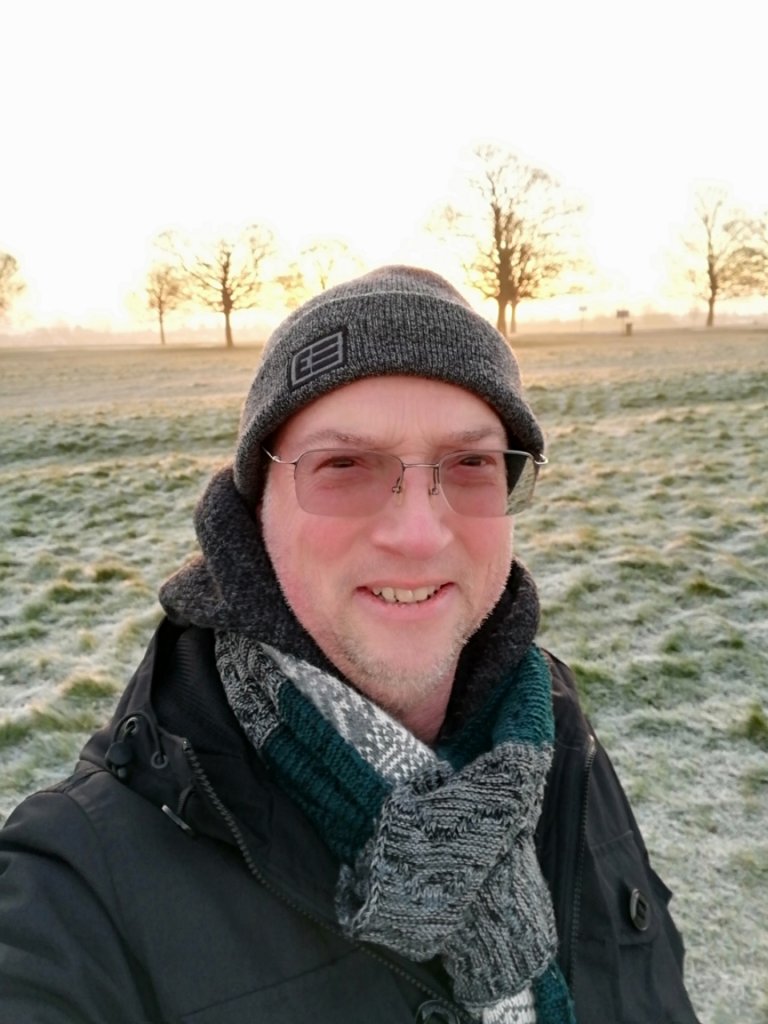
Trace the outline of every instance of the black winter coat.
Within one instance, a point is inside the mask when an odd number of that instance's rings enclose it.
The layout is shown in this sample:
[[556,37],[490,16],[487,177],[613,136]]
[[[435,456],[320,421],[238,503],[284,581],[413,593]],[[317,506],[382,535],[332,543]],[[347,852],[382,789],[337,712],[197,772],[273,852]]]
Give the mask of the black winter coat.
[[[216,669],[211,631],[179,628],[167,620],[159,628],[110,725],[89,740],[73,777],[24,801],[0,833],[0,1018],[4,1024],[135,1024],[140,1021],[209,1024],[399,1024],[470,1020],[451,998],[450,980],[438,960],[418,965],[380,947],[352,943],[341,935],[332,907],[338,864],[305,817],[266,773],[228,708]],[[683,945],[667,910],[670,893],[651,869],[638,828],[608,759],[581,713],[569,669],[551,658],[557,743],[536,839],[540,863],[551,890],[560,939],[560,963],[573,992],[579,1024],[688,1024],[696,1020],[682,982]]]

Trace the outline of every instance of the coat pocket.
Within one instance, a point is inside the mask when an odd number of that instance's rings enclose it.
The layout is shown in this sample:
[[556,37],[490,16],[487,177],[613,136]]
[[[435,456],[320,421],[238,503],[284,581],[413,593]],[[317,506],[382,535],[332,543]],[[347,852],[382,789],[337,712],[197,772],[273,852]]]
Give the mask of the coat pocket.
[[623,1024],[686,1024],[696,1019],[684,988],[681,969],[682,949],[671,942],[672,937],[680,941],[667,909],[671,893],[647,864],[637,845],[632,830],[589,849],[585,864],[574,993],[582,1010],[589,1008],[589,1020],[619,1021]]
[[592,850],[601,891],[606,903],[616,941],[621,946],[641,946],[652,943],[656,938],[661,927],[661,914],[671,897],[671,892],[664,887],[663,897],[651,880],[646,864],[638,848],[631,830],[622,835],[597,847]]

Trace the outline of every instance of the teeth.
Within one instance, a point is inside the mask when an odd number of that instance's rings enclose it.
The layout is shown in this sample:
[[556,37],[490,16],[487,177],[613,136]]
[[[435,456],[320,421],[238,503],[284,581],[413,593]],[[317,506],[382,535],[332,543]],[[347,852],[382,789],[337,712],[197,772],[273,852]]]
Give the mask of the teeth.
[[418,588],[415,590],[386,587],[382,588],[372,588],[372,591],[375,595],[380,597],[388,603],[414,603],[423,601],[427,599],[437,592],[440,586],[429,586]]

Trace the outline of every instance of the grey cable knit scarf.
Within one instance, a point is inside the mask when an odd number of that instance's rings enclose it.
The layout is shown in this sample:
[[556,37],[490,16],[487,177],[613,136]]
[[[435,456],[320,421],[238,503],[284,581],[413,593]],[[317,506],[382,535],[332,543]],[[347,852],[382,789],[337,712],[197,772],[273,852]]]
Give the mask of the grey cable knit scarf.
[[419,962],[440,955],[454,983],[454,998],[485,1024],[571,1024],[573,1017],[567,988],[555,960],[557,938],[551,901],[532,844],[554,737],[548,667],[538,649],[532,646],[516,669],[503,680],[478,714],[449,742],[433,751],[377,706],[329,673],[239,633],[218,631],[215,653],[229,703],[249,739],[289,794],[302,807],[341,862],[336,897],[337,918],[349,938],[378,943]]

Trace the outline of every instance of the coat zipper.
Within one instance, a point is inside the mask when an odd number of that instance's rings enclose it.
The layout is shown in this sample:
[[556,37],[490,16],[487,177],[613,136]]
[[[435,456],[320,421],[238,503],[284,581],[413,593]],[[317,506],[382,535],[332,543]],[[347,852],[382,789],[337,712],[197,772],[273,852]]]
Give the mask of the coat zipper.
[[587,820],[589,800],[589,785],[591,772],[597,749],[596,741],[594,735],[590,732],[587,754],[583,770],[583,792],[580,827],[580,833],[574,894],[570,942],[570,953],[568,971],[568,986],[572,994],[575,974],[577,942],[580,922],[581,899],[586,843]]
[[[232,814],[222,802],[202,767],[196,754],[189,741],[185,739],[183,743],[183,750],[192,768],[194,774],[214,807],[224,821],[232,835],[249,871],[269,893],[293,910],[323,929],[337,936],[344,937],[341,930],[313,915],[300,906],[266,879],[256,866],[243,836]],[[447,1008],[468,1024],[475,1024],[474,1019],[466,1014],[460,1006],[445,999],[441,994],[407,972],[401,966],[382,954],[361,944],[352,942],[351,944],[372,958],[386,965],[388,969],[396,973]]]

